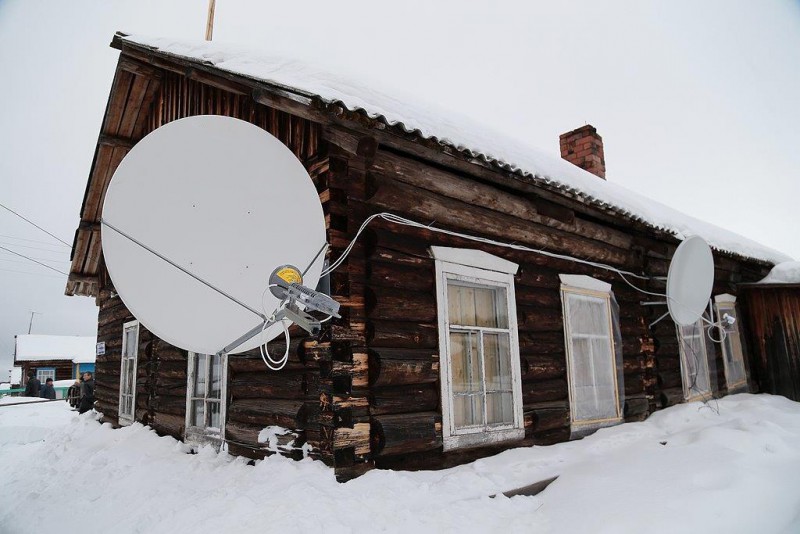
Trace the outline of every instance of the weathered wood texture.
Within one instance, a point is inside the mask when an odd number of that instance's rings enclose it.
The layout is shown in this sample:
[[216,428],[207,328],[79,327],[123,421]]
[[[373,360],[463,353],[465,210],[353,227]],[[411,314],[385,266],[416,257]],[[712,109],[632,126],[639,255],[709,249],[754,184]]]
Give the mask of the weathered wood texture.
[[782,395],[794,400],[800,400],[800,285],[779,287],[766,287],[750,286],[745,289],[743,302],[739,309],[744,310],[740,330],[747,333],[745,351],[749,350],[748,361],[753,381],[761,391]]

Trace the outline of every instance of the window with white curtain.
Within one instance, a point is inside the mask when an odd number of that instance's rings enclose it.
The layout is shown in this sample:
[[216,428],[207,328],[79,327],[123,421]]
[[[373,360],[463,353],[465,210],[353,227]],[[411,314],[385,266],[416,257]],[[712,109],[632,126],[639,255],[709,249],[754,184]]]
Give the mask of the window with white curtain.
[[681,359],[681,366],[684,397],[687,401],[703,400],[711,397],[712,393],[710,383],[708,357],[706,350],[705,329],[702,318],[693,324],[685,326],[678,326],[678,335]]
[[571,421],[573,428],[604,426],[622,420],[619,394],[613,319],[611,309],[611,285],[585,276],[573,275],[561,275],[561,289],[565,328]]
[[480,251],[431,247],[436,263],[439,324],[444,450],[524,438],[521,401],[520,366],[513,276],[517,268],[515,264]]
[[226,377],[226,358],[220,354],[209,355],[190,352],[188,362],[186,428],[186,441],[201,442],[218,440],[222,438],[224,428]]
[[744,354],[734,296],[726,294],[715,296],[717,319],[721,321],[726,314],[735,320],[733,324],[723,323],[724,336],[721,343],[726,381],[728,390],[747,389],[747,374],[744,359]]
[[119,420],[120,424],[129,424],[133,422],[135,413],[136,382],[139,328],[139,321],[131,321],[123,325],[123,334],[121,360],[120,387],[119,410]]

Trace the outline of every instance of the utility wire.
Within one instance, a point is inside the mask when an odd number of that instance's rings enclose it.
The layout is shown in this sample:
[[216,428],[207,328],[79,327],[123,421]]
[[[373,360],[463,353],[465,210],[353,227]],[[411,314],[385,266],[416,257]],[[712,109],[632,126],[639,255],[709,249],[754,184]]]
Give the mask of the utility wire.
[[63,275],[68,275],[67,273],[59,270],[51,266],[14,251],[6,248],[0,245],[0,249],[4,250],[11,253],[26,259],[52,270]]
[[13,214],[39,229],[57,240],[66,246],[71,248],[71,245],[43,228],[15,211],[0,203],[0,206]]
[[0,272],[5,272],[23,274],[27,274],[42,277],[44,277],[61,280],[63,278],[60,276],[56,277],[56,276],[43,273],[37,273],[26,271],[22,271],[7,269],[0,268]]
[[[38,246],[26,245],[10,242],[4,240],[0,240],[0,244],[4,245],[17,247],[36,250],[48,252],[51,252],[55,254],[64,254],[68,253],[68,252],[60,248],[56,250],[52,248],[46,248]],[[57,246],[56,244],[52,244],[52,246]]]
[[47,241],[24,238],[12,235],[0,234],[0,238],[6,238],[34,243],[52,245],[54,245],[54,243]]

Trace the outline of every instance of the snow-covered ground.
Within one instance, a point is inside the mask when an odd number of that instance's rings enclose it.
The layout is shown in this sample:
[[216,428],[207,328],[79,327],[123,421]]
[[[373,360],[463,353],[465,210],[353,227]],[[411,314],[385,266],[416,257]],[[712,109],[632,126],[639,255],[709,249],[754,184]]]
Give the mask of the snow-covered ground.
[[[61,402],[0,407],[0,533],[48,532],[132,532],[355,532],[659,532],[800,533],[800,404],[770,395],[735,395],[704,405],[693,402],[656,413],[648,421],[604,429],[585,439],[549,447],[520,448],[450,470],[422,472],[373,471],[344,485],[334,481],[333,471],[319,462],[271,457],[253,467],[243,461],[207,448],[192,456],[182,444],[138,424],[118,430],[98,423],[92,414],[78,415]],[[557,474],[561,477],[536,497],[488,498],[492,494],[520,487]]]

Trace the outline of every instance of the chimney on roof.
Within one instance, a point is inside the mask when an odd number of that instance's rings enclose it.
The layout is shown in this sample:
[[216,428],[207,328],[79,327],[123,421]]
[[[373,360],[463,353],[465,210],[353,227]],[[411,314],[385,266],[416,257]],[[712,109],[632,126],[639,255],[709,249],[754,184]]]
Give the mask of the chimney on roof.
[[561,157],[573,164],[596,175],[605,180],[605,164],[602,138],[593,126],[586,125],[572,131],[560,135],[560,145]]

